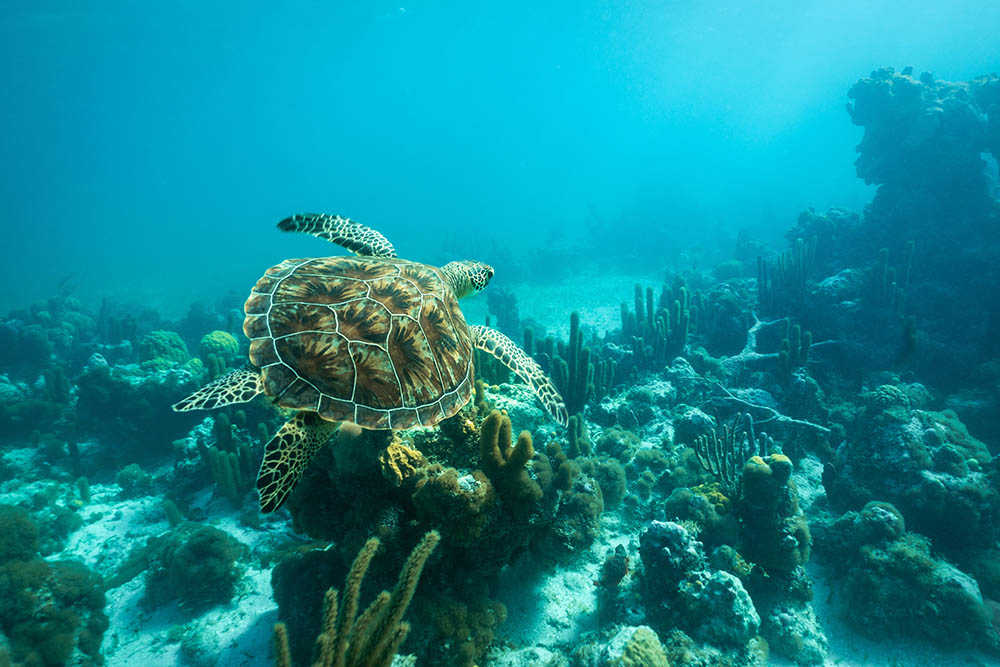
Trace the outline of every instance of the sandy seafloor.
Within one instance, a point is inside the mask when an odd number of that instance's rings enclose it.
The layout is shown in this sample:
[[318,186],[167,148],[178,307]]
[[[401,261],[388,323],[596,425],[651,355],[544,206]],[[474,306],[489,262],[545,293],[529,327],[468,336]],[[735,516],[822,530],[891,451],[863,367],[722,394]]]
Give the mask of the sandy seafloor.
[[[548,334],[556,336],[564,340],[568,337],[570,313],[574,310],[580,312],[582,328],[591,328],[599,335],[621,327],[621,302],[633,304],[634,286],[638,283],[647,286],[654,286],[658,290],[663,281],[662,274],[610,275],[599,273],[592,273],[576,277],[570,281],[546,283],[508,284],[503,286],[515,295],[522,320],[532,319],[544,326]],[[487,291],[475,297],[462,301],[462,309],[469,324],[481,324],[488,314]]]
[[[232,602],[192,617],[174,604],[150,613],[138,606],[143,593],[142,576],[108,593],[107,613],[112,624],[105,635],[103,649],[108,667],[238,666],[255,667],[274,664],[270,655],[271,626],[279,617],[271,596],[270,571],[248,567]],[[501,573],[497,598],[507,606],[508,620],[498,628],[496,645],[482,665],[525,667],[543,665],[562,650],[572,650],[581,634],[596,630],[596,579],[605,554],[619,543],[629,545],[633,554],[638,549],[638,536],[625,531],[617,512],[607,511],[602,518],[602,537],[573,564],[545,574],[511,568]],[[169,530],[157,496],[121,501],[115,500],[118,490],[115,485],[92,485],[93,502],[79,511],[86,525],[71,536],[64,551],[49,559],[80,559],[104,575],[112,574],[138,542]],[[983,667],[1000,664],[988,656],[970,651],[950,652],[908,639],[876,641],[859,636],[838,619],[835,601],[828,601],[829,590],[819,566],[810,567],[814,585],[813,606],[831,643],[826,665],[861,665],[893,667]],[[251,553],[277,540],[285,539],[291,525],[287,518],[265,523],[265,531],[247,529],[239,524],[227,500],[213,497],[206,489],[193,506],[206,512],[208,522],[251,547]],[[0,494],[0,502],[12,502],[30,489]],[[14,450],[5,456],[22,457],[33,455],[31,450]],[[790,666],[795,663],[772,656],[771,665]],[[804,488],[810,483],[797,476]]]
[[[278,618],[270,587],[270,570],[256,569],[249,565],[232,602],[193,616],[173,604],[150,613],[138,606],[143,593],[143,576],[108,592],[106,609],[111,625],[104,638],[103,651],[108,667],[211,666],[261,666],[273,664],[270,647],[272,625]],[[582,634],[596,629],[596,590],[593,584],[607,551],[624,542],[634,554],[638,549],[638,534],[625,528],[616,511],[603,514],[601,538],[573,564],[545,573],[523,572],[513,567],[501,573],[496,598],[507,606],[508,620],[497,629],[497,642],[482,664],[504,667],[542,666],[560,651],[571,651]],[[48,559],[80,559],[106,577],[114,573],[136,544],[170,529],[163,515],[160,495],[119,501],[117,485],[92,485],[92,502],[79,510],[85,525],[71,536],[65,549]],[[1000,665],[994,658],[973,651],[951,652],[911,639],[869,640],[854,633],[840,618],[820,567],[810,565],[815,591],[813,606],[830,643],[827,665],[862,665],[894,667],[959,667]],[[657,276],[593,276],[560,284],[507,285],[516,294],[522,318],[535,318],[551,332],[566,337],[570,303],[585,324],[600,333],[620,326],[619,304],[630,299],[636,282],[658,286]],[[231,534],[254,552],[289,538],[292,524],[285,513],[265,520],[260,531],[242,527],[229,503],[206,488],[191,507],[203,511],[208,523]],[[0,503],[15,503],[32,494],[35,485],[22,486],[15,479],[0,485]],[[464,304],[468,322],[482,322],[488,310],[484,294]],[[33,449],[8,450],[2,457],[12,466],[32,466]],[[798,472],[800,489],[818,488],[819,462]],[[795,664],[772,655],[772,665]]]

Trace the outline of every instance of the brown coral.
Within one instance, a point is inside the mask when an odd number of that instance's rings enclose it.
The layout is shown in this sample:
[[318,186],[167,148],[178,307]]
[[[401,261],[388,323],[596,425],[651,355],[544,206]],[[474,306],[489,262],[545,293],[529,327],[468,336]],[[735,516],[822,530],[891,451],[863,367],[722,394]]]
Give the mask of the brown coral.
[[799,508],[795,483],[790,479],[793,463],[783,454],[774,454],[766,457],[752,456],[746,464],[742,473],[743,485],[741,504],[744,544],[744,554],[748,559],[772,573],[787,573],[808,560],[810,552],[810,536],[806,518]]
[[436,465],[426,468],[426,477],[420,480],[413,495],[413,502],[417,509],[418,515],[440,526],[450,543],[472,546],[482,537],[490,519],[496,496],[493,486],[480,470],[463,476],[455,469]]
[[[322,667],[388,667],[408,634],[411,627],[402,618],[412,598],[424,566],[440,539],[440,535],[435,531],[429,531],[406,559],[392,594],[382,591],[362,614],[357,615],[361,584],[371,561],[379,547],[379,540],[373,537],[367,541],[353,563],[347,576],[342,601],[337,590],[329,589],[325,595],[322,631],[316,640],[315,654],[319,657],[314,666]],[[275,651],[279,667],[291,667],[287,630],[282,622],[274,626]]]
[[408,479],[414,476],[418,470],[426,465],[426,460],[421,452],[408,446],[399,440],[393,440],[379,456],[379,460],[382,470],[383,476],[395,486],[399,487]]
[[516,445],[512,446],[512,425],[508,416],[495,410],[483,421],[480,431],[480,453],[483,469],[496,488],[502,500],[510,505],[523,507],[539,501],[543,495],[542,489],[529,475],[525,466],[534,456],[534,452],[531,435],[528,431],[522,431],[518,438]]

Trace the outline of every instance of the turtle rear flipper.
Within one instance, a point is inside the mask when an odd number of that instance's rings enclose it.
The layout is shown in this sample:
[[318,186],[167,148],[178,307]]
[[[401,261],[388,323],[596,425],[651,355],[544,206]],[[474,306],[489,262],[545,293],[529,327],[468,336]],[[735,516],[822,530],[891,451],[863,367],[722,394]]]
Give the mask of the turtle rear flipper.
[[281,427],[272,439],[267,443],[258,476],[256,485],[260,495],[260,511],[268,514],[278,509],[300,480],[304,471],[310,462],[338,427],[338,423],[324,420],[313,412],[300,412]]
[[470,327],[473,346],[490,354],[500,361],[526,383],[530,387],[551,417],[564,426],[568,424],[568,411],[561,396],[549,378],[538,364],[509,338],[500,332],[485,326],[477,325]]
[[280,221],[277,225],[280,230],[307,233],[334,243],[362,256],[393,258],[397,256],[394,247],[382,234],[370,228],[340,216],[310,213],[297,214]]
[[173,405],[172,409],[177,412],[206,409],[211,409],[222,406],[248,402],[263,391],[259,369],[248,366],[235,370],[203,387],[194,393]]

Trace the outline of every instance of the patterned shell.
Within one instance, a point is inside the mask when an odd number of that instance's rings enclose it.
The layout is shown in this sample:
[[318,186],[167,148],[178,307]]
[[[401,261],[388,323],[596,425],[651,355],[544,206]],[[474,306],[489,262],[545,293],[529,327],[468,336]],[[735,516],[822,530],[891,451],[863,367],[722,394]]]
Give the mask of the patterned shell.
[[404,429],[419,425],[429,426],[456,413],[471,397],[473,390],[472,349],[469,329],[454,294],[439,268],[390,258],[345,256],[324,258],[287,260],[269,269],[255,285],[245,305],[244,331],[251,340],[250,361],[262,370],[264,390],[280,406],[317,412],[330,421],[350,421],[368,429]]

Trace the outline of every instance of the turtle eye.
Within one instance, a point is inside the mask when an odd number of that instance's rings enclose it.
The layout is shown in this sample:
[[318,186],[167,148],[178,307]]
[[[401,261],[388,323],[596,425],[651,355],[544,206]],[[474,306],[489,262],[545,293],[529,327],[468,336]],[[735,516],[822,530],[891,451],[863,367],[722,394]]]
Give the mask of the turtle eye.
[[473,268],[471,279],[473,285],[477,292],[484,290],[494,274],[494,269],[489,265],[482,263],[476,263]]

